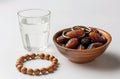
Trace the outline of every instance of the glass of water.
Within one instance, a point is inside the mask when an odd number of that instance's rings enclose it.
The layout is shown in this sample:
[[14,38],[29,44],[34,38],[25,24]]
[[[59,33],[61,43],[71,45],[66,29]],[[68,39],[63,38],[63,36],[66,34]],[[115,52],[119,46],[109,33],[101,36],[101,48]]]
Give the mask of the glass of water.
[[22,10],[18,12],[19,23],[20,27],[21,34],[24,47],[24,48],[30,52],[39,53],[37,52],[43,51],[47,48],[48,44],[49,33],[50,27],[50,16],[51,12],[49,10],[39,9],[30,9],[26,10]]

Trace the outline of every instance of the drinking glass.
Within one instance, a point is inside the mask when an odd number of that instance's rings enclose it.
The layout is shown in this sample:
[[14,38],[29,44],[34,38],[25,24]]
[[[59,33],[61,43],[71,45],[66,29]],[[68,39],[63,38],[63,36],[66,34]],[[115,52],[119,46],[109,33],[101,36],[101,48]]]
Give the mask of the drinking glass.
[[21,35],[24,47],[24,48],[30,52],[39,53],[37,52],[43,51],[47,48],[48,44],[49,33],[50,27],[50,16],[51,12],[49,10],[39,9],[29,9],[25,10],[22,10],[17,13],[18,15],[19,22]]

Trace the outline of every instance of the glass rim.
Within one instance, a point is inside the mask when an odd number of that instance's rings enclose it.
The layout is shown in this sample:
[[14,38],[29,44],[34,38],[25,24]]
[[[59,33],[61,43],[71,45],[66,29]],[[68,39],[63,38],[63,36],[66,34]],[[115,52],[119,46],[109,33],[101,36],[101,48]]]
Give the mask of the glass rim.
[[[25,10],[21,10],[17,12],[17,15],[21,17],[31,18],[42,17],[47,16],[51,14],[51,11],[46,9],[23,9]],[[38,10],[42,11],[46,11],[49,12],[45,14],[40,16],[32,16],[34,17],[28,16],[26,16],[19,14],[25,11],[30,11],[31,10]]]

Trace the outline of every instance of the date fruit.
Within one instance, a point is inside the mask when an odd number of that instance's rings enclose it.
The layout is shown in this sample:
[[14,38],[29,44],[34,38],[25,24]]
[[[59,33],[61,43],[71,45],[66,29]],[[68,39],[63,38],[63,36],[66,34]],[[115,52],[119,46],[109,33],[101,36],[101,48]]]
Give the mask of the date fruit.
[[106,38],[100,34],[95,32],[91,32],[90,31],[89,36],[92,40],[94,42],[100,42],[104,44],[106,42]]
[[69,32],[66,33],[66,37],[67,36],[71,38],[80,38],[84,36],[85,34],[85,32],[81,29],[77,30],[73,30]]
[[67,42],[68,43],[64,46],[68,48],[74,48],[72,49],[76,48],[79,43],[78,39],[76,38],[72,38]]
[[104,45],[107,41],[106,38],[103,36],[101,36],[101,38],[99,42],[103,43]]
[[89,37],[83,37],[85,38],[81,39],[81,44],[86,46],[87,45],[91,43],[91,41]]
[[57,38],[57,42],[60,43],[66,43],[68,39],[63,37],[64,36],[60,36]]
[[98,42],[102,39],[101,38],[100,34],[99,34],[95,32],[91,32],[90,31],[89,36],[94,42]]

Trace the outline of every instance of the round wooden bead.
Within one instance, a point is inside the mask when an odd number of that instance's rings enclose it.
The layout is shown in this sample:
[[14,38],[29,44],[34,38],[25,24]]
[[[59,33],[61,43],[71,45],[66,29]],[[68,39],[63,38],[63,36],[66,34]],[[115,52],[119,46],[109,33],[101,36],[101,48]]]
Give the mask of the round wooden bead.
[[35,75],[39,75],[40,73],[40,69],[36,68],[35,70],[34,68],[34,73]]
[[33,73],[33,69],[29,68],[27,70],[27,74],[32,75]]
[[30,58],[29,54],[27,54],[24,56],[26,60],[29,60]]
[[42,74],[46,74],[47,70],[46,68],[41,68],[40,70]]
[[19,65],[23,65],[23,63],[16,63],[16,67]]
[[57,68],[57,64],[52,64],[51,67],[52,65],[53,69],[56,69]]
[[36,56],[36,54],[34,53],[30,53],[29,55],[33,60]]
[[21,67],[22,69],[23,65],[17,65],[17,69],[21,72]]
[[53,66],[52,65],[48,67],[47,70],[49,73],[54,71]]
[[58,59],[57,58],[53,58],[52,61],[54,61],[58,62]]
[[53,64],[57,64],[57,61],[52,61]]
[[46,54],[45,57],[45,59],[49,60],[50,55],[48,54]]
[[24,56],[22,56],[16,61],[20,61],[23,62],[24,60]]
[[27,72],[27,68],[26,67],[22,67],[21,70],[22,73],[26,74]]
[[43,59],[45,55],[44,53],[40,53],[39,56],[42,60]]
[[49,60],[53,60],[51,59],[56,58],[52,55],[50,55]]
[[22,65],[24,63],[20,61],[16,61],[16,67],[18,65]]

